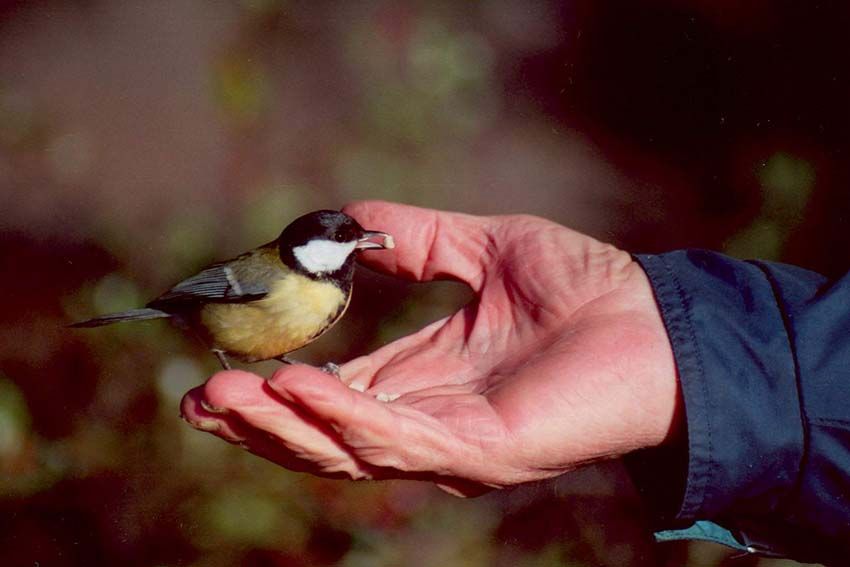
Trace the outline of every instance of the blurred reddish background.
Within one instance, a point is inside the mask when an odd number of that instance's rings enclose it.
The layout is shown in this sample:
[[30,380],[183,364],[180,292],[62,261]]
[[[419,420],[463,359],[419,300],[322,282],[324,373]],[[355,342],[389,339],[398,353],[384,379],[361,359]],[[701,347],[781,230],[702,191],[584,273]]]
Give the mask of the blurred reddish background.
[[[110,2],[80,1],[2,2],[0,9],[0,259],[3,278],[0,313],[0,565],[463,565],[631,565],[731,565],[728,551],[710,544],[652,545],[640,503],[617,463],[591,467],[553,482],[461,502],[419,483],[336,483],[289,473],[189,428],[177,418],[180,395],[216,370],[213,357],[160,321],[73,333],[62,326],[71,320],[142,303],[202,264],[270,240],[297,214],[358,199],[377,198],[481,214],[520,212],[540,214],[637,252],[704,246],[739,256],[783,260],[835,275],[850,266],[848,145],[850,141],[850,7],[844,3],[664,1],[646,0],[625,3],[486,0],[479,2],[287,2],[279,0]],[[300,355],[308,361],[343,360],[361,354],[452,311],[469,298],[466,291],[453,284],[409,285],[362,271],[352,311],[342,325]],[[733,565],[778,566],[782,562],[744,558]]]

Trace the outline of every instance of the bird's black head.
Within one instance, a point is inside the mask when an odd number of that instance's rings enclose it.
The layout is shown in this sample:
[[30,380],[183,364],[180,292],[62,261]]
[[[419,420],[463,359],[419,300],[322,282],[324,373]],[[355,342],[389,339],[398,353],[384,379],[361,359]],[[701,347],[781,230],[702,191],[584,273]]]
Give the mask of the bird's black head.
[[[319,210],[301,216],[288,225],[280,235],[278,242],[281,259],[290,267],[313,278],[350,278],[353,272],[354,252],[361,249],[393,247],[392,238],[387,234],[363,229],[356,220],[342,212],[330,210]],[[377,237],[383,238],[381,243],[370,240]]]

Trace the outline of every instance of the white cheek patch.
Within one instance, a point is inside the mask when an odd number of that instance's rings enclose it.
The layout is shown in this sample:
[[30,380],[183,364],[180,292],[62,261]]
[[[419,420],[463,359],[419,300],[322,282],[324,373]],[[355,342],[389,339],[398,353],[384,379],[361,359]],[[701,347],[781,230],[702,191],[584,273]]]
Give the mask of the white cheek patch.
[[313,239],[306,244],[293,248],[293,255],[305,270],[315,274],[335,271],[342,267],[348,257],[355,249],[357,242],[338,242],[322,239]]

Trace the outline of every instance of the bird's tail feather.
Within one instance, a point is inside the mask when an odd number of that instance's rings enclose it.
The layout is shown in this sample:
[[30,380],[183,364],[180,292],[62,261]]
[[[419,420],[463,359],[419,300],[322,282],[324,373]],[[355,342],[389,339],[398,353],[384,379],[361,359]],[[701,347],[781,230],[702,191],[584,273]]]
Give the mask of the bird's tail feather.
[[127,311],[109,314],[67,325],[71,328],[83,328],[96,327],[121,322],[146,320],[169,317],[171,314],[160,310],[148,308],[141,308]]

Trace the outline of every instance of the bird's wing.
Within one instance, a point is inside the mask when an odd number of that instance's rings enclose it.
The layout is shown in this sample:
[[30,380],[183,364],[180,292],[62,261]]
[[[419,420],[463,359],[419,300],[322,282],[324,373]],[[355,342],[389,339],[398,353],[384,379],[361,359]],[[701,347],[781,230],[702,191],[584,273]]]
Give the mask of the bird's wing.
[[148,304],[148,307],[160,309],[195,302],[243,302],[263,298],[269,292],[266,283],[268,279],[262,270],[245,270],[245,263],[249,259],[247,254],[232,261],[211,265],[192,276],[182,281]]

